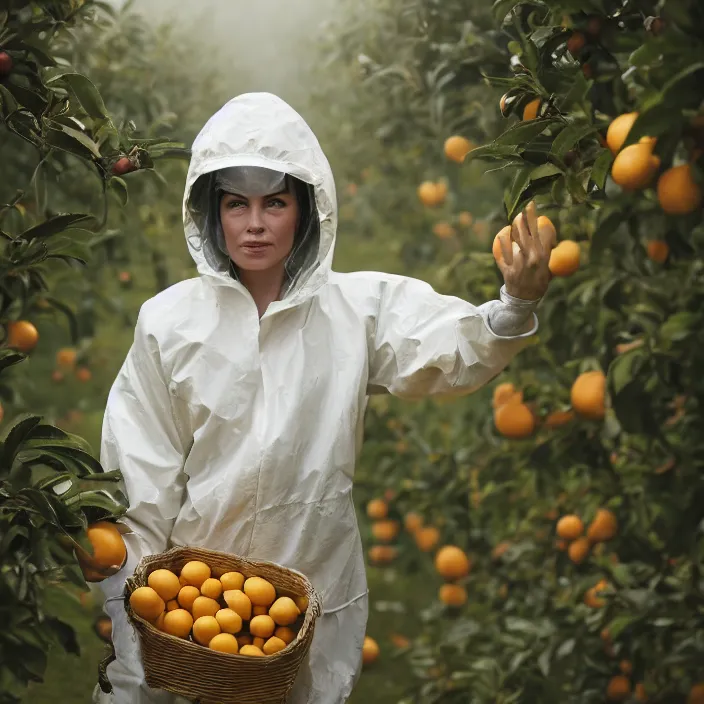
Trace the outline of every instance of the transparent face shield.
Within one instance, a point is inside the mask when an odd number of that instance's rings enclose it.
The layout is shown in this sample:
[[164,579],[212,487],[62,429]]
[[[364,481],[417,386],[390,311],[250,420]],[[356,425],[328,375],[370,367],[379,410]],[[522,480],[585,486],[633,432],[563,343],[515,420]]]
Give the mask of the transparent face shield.
[[318,215],[312,186],[286,173],[261,167],[242,166],[224,169],[202,176],[194,186],[189,205],[189,210],[201,233],[201,242],[191,245],[204,248],[206,259],[217,270],[227,270],[233,278],[239,280],[237,268],[230,259],[220,218],[220,203],[224,193],[232,193],[246,197],[261,197],[284,191],[294,194],[300,210],[292,250],[285,262],[285,278],[281,296],[294,287],[301,277],[316,265],[320,234]]

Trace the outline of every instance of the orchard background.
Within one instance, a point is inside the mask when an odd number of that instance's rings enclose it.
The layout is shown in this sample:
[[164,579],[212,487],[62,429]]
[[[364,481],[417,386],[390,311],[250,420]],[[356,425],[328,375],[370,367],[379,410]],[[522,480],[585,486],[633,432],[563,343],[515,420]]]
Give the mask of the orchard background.
[[[478,303],[496,297],[501,280],[491,252],[493,238],[532,198],[556,231],[551,290],[539,307],[539,335],[495,382],[468,397],[411,403],[386,396],[371,398],[356,490],[363,535],[368,549],[371,605],[367,665],[352,701],[472,703],[646,701],[704,703],[704,441],[702,437],[704,294],[702,197],[704,134],[704,9],[697,0],[531,0],[365,0],[342,3],[317,32],[307,81],[279,92],[309,119],[330,158],[337,178],[341,221],[335,265],[338,270],[380,269],[424,278],[439,290]],[[0,702],[88,702],[104,647],[93,629],[100,612],[72,555],[90,521],[118,516],[125,498],[96,460],[106,394],[128,349],[138,308],[150,295],[195,272],[183,242],[180,209],[188,145],[206,118],[224,101],[253,83],[203,52],[195,37],[144,18],[136,1],[117,11],[109,3],[12,1],[0,14],[0,212],[2,308],[0,498]]]

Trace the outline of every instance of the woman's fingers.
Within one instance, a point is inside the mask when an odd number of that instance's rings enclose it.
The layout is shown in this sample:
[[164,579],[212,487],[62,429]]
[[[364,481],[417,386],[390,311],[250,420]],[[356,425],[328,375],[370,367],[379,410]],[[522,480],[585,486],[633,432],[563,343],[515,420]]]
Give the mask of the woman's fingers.
[[527,206],[525,210],[525,214],[527,218],[527,223],[531,236],[532,242],[539,257],[543,255],[544,249],[542,241],[539,235],[538,219],[536,206],[534,201],[531,201]]
[[498,236],[502,254],[505,264],[509,266],[513,264],[513,246],[512,238],[500,233]]
[[528,229],[527,221],[524,213],[520,213],[518,217],[514,221],[518,235],[516,239],[525,257],[528,258],[531,252],[534,248],[531,235]]

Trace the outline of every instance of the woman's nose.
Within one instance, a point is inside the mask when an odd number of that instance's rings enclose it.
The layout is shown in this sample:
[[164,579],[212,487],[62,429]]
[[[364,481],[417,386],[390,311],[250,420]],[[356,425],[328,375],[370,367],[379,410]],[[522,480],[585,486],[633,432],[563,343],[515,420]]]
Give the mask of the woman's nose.
[[249,213],[249,217],[248,230],[253,231],[259,231],[264,228],[263,219],[263,213],[261,208],[258,204],[254,204],[250,206]]

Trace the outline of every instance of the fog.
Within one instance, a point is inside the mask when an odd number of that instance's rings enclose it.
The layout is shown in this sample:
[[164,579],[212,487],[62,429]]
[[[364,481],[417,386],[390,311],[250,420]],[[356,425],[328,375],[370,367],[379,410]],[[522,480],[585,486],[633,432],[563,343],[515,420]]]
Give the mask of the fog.
[[295,106],[304,102],[311,84],[310,66],[315,57],[316,37],[322,23],[332,18],[339,1],[333,0],[200,0],[182,3],[177,0],[134,0],[133,9],[143,13],[151,23],[171,22],[191,37],[200,54],[199,58],[218,63],[227,79],[226,87],[232,95],[246,91],[269,91],[277,94]]

